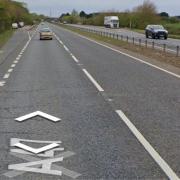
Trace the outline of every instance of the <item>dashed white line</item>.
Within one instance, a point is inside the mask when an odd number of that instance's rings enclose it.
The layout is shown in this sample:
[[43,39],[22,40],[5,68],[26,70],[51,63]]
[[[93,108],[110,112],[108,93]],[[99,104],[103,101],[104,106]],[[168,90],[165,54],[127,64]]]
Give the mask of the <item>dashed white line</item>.
[[[141,59],[140,59],[128,54],[116,49],[115,49],[103,44],[91,39],[86,37],[73,32],[73,33],[82,38],[92,42],[99,45],[109,49],[113,51],[128,57],[135,60],[145,64],[159,70],[169,74],[175,77],[180,78],[180,75],[167,70],[159,67],[155,65],[145,61]],[[72,32],[71,30],[70,32]]]
[[15,64],[13,64],[12,63],[11,68],[13,68],[17,65]]
[[4,81],[0,81],[0,87],[3,87],[4,86],[6,82]]
[[9,73],[8,73],[4,75],[3,79],[8,79],[10,75]]
[[12,69],[10,69],[9,68],[8,73],[10,73],[14,70]]
[[16,60],[13,62],[16,64],[19,62]]
[[156,162],[161,168],[168,177],[172,180],[179,180],[179,178],[167,163],[162,158],[159,154],[151,145],[144,137],[134,125],[121,110],[116,110],[116,112],[123,121],[128,127],[134,135],[147,151]]
[[86,69],[82,69],[83,71],[89,79],[95,86],[95,87],[99,90],[97,91],[104,92],[104,90],[97,82],[90,74]]

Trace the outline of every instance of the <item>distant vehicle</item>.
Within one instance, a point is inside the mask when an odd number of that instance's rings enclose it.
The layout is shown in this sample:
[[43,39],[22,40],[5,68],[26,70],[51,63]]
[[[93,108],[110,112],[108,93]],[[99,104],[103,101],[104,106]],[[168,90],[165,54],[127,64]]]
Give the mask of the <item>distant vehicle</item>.
[[24,22],[20,22],[18,23],[20,28],[24,27]]
[[12,26],[13,29],[18,29],[18,24],[17,23],[13,23]]
[[169,38],[168,37],[168,31],[161,25],[148,25],[145,30],[146,39],[147,37],[148,39],[150,35],[153,39],[157,38],[160,39],[162,37],[165,39]]
[[44,29],[40,30],[40,40],[52,40],[53,39],[53,35],[52,31],[48,28],[42,28]]
[[104,26],[108,28],[119,28],[119,17],[117,16],[105,16],[104,19]]

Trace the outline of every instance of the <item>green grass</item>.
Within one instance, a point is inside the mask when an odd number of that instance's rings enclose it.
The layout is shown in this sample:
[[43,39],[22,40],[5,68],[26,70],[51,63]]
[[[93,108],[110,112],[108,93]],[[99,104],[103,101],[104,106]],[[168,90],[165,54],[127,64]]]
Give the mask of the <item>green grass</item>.
[[8,31],[3,31],[5,32],[0,33],[0,48],[7,42],[12,35],[13,34],[13,30],[6,30]]
[[122,49],[131,53],[136,53],[150,58],[155,59],[158,61],[160,61],[180,68],[180,58],[175,56],[174,54],[168,53],[162,53],[164,52],[159,50],[148,48],[147,48],[140,46],[131,44],[133,43],[128,43],[128,42],[106,37],[92,33],[79,30],[79,29],[67,25],[57,24],[61,27],[74,32],[78,34],[82,35],[95,40],[102,43],[106,43],[108,45],[113,45],[117,48],[123,48]]

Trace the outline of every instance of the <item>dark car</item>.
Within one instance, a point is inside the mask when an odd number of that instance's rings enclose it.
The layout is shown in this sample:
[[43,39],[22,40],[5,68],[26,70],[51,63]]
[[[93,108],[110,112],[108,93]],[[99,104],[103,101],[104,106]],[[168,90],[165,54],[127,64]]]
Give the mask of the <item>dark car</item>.
[[168,31],[161,25],[148,25],[145,30],[146,39],[147,38],[149,38],[149,36],[153,38],[153,39],[158,38],[159,40],[162,36],[165,40],[166,39],[168,38]]

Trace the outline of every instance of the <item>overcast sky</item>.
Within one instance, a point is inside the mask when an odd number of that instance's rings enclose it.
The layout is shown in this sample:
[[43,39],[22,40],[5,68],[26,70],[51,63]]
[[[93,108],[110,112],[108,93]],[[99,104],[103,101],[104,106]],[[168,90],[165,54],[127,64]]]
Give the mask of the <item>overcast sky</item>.
[[[119,11],[130,10],[134,7],[143,3],[143,0],[88,0],[90,1],[84,0],[19,0],[17,1],[25,2],[28,4],[28,8],[29,8],[31,12],[35,12],[41,14],[50,15],[50,11],[52,16],[58,16],[63,13],[72,11],[72,9],[75,9],[79,11],[83,10],[88,13],[92,12],[96,12],[110,10],[117,10]],[[165,11],[169,13],[171,15],[180,15],[180,0],[150,0],[155,3],[157,7],[159,12]]]

